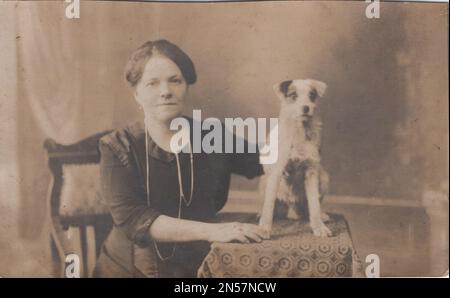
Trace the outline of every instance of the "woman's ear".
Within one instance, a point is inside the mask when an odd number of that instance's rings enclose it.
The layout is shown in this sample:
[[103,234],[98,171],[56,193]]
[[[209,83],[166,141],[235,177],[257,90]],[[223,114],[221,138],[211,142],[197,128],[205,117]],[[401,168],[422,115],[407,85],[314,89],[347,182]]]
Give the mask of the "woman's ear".
[[143,109],[143,107],[139,99],[138,95],[138,91],[135,89],[134,88],[133,95],[135,100],[138,106],[138,109],[141,110]]

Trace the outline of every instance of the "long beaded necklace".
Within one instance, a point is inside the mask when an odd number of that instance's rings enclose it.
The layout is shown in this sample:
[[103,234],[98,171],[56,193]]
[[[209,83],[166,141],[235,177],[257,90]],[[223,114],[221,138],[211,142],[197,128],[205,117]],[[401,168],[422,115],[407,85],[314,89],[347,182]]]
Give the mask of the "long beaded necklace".
[[[186,200],[183,189],[183,184],[181,172],[181,168],[179,159],[178,152],[174,152],[176,160],[177,165],[177,169],[179,189],[178,219],[182,218],[181,217],[182,202],[184,201],[185,204],[188,208],[192,202],[194,182],[194,168],[192,148],[189,141],[190,165],[191,172],[190,175],[190,181],[191,183],[189,200]],[[150,207],[149,182],[149,171],[148,136],[147,128],[145,125],[145,135],[146,157],[146,180],[147,202],[147,206]],[[158,257],[163,261],[172,258],[175,252],[176,247],[176,243],[174,244],[171,252],[169,256],[162,256],[158,247],[156,241],[153,241]]]

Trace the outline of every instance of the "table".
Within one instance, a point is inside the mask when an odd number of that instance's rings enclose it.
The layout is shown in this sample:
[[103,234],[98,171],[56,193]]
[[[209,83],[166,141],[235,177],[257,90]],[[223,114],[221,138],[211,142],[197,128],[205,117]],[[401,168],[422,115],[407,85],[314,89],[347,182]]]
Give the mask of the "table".
[[[329,214],[331,220],[326,224],[333,231],[333,236],[328,238],[317,237],[313,235],[308,223],[294,220],[283,220],[274,222],[272,238],[258,243],[243,244],[239,243],[213,243],[209,252],[198,270],[198,277],[362,277],[362,267],[353,245],[348,224],[342,215],[334,214]],[[227,214],[218,219],[223,222],[238,221],[252,223],[257,223],[256,215],[244,214]]]

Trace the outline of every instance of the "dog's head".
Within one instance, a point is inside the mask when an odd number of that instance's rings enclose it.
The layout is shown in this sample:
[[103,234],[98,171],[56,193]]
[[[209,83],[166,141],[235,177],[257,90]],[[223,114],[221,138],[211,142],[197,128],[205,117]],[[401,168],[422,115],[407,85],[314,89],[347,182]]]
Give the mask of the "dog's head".
[[325,83],[316,80],[308,79],[304,80],[300,79],[289,80],[278,83],[273,86],[275,92],[281,101],[282,107],[290,116],[291,118],[305,122],[309,121],[314,115],[317,105],[318,99],[324,95],[327,87]]

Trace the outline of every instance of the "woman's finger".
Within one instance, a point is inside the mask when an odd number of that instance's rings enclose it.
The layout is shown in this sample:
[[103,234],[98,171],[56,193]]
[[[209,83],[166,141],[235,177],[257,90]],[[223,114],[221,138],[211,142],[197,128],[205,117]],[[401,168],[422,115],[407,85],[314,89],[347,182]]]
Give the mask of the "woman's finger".
[[236,240],[242,243],[250,243],[249,239],[243,234],[239,234],[235,237],[235,241]]
[[244,235],[248,238],[254,241],[255,242],[260,242],[262,241],[262,237],[257,234],[258,233],[254,233],[251,231],[247,231],[243,233],[245,234]]
[[247,225],[246,227],[245,225],[245,230],[251,231],[251,232],[256,234],[260,237],[264,239],[267,239],[269,236],[267,232],[262,228],[256,225]]

